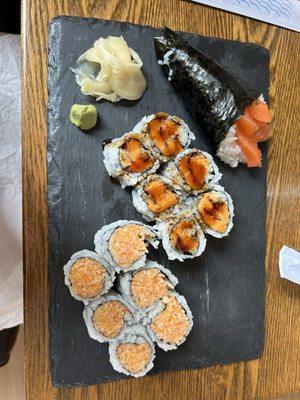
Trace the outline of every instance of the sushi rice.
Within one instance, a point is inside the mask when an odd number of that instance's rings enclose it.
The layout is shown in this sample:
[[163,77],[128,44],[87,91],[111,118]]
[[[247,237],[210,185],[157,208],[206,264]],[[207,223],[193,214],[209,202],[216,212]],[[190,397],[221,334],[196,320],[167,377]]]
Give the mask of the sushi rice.
[[[141,222],[135,221],[120,220],[104,226],[95,234],[94,242],[96,252],[102,255],[113,268],[117,272],[134,270],[144,266],[146,262],[146,255],[148,251],[147,247],[149,242],[154,248],[157,248],[159,243],[156,229]],[[127,266],[122,266],[117,262],[114,259],[109,248],[111,239],[116,232],[121,228],[134,225],[142,228],[145,233],[145,237],[141,238],[137,235],[136,240],[139,240],[139,246],[143,240],[145,244],[145,251],[141,254],[139,258]],[[123,243],[119,243],[116,248],[116,252],[125,257],[131,255],[135,245],[128,235],[124,239]],[[127,252],[124,248],[125,244],[128,247]]]
[[[108,174],[118,180],[123,188],[136,185],[137,183],[148,175],[155,172],[159,168],[160,164],[158,159],[149,148],[145,147],[145,138],[143,134],[139,134],[130,132],[125,134],[121,137],[112,140],[109,144],[105,145],[103,152],[103,161]],[[122,145],[131,140],[134,140],[141,143],[144,152],[147,153],[153,162],[152,166],[144,171],[138,172],[133,172],[126,168],[121,158]]]
[[[156,307],[149,311],[146,317],[144,318],[143,323],[146,327],[150,337],[157,345],[165,351],[174,350],[183,343],[184,343],[193,326],[193,316],[184,296],[180,295],[175,291],[171,291],[169,296],[167,296],[158,303],[157,303]],[[155,331],[154,326],[165,333],[160,335]],[[165,317],[163,314],[167,313]],[[169,339],[173,336],[172,340]],[[174,341],[174,335],[176,338]]]
[[[100,298],[103,294],[107,293],[112,286],[115,279],[115,273],[106,260],[101,255],[91,251],[87,250],[83,250],[73,254],[71,258],[68,262],[64,267],[65,283],[68,287],[72,296],[77,300],[81,301],[85,304],[88,304],[91,300],[95,300]],[[95,265],[100,263],[101,270],[105,270],[103,277],[103,282],[102,289],[95,295],[90,297],[88,296],[83,297],[82,295],[78,294],[78,290],[76,291],[71,282],[71,271],[74,264],[79,262],[82,260],[93,260],[96,262]],[[87,282],[85,287],[83,281],[79,283],[83,288],[83,290],[87,291],[91,285],[95,285],[95,277],[91,277],[89,282]],[[83,266],[84,270],[85,278],[91,268],[88,265],[87,267]]]
[[195,140],[195,136],[188,126],[186,122],[182,119],[176,116],[171,116],[166,113],[160,112],[143,117],[142,120],[137,123],[133,129],[133,132],[139,133],[143,133],[145,136],[146,143],[153,151],[161,161],[166,162],[174,158],[177,155],[164,155],[156,145],[148,133],[149,124],[153,120],[161,116],[165,117],[166,119],[174,122],[178,125],[179,129],[178,134],[178,138],[179,142],[183,149],[187,148],[190,144],[192,140]]
[[[195,214],[199,221],[201,225],[204,232],[214,237],[219,238],[227,237],[233,226],[234,208],[233,202],[231,197],[224,189],[221,185],[215,185],[211,190],[201,194],[197,197],[195,201],[193,206],[195,211]],[[209,227],[205,222],[198,209],[198,205],[201,200],[206,196],[206,197],[210,194],[215,197],[214,201],[218,200],[218,197],[220,202],[224,202],[227,206],[228,210],[228,222],[226,228],[223,232],[219,232]]]
[[[175,159],[166,164],[163,170],[163,175],[172,181],[176,189],[183,190],[189,194],[196,194],[206,190],[211,187],[215,184],[221,179],[222,175],[219,170],[211,155],[208,153],[195,148],[190,148],[192,149],[187,149],[177,155]],[[181,174],[179,165],[181,160],[186,156],[192,155],[196,154],[202,157],[207,161],[208,169],[205,175],[204,180],[203,186],[198,189],[194,189],[189,186],[185,179]],[[189,174],[191,173],[189,170]]]
[[[118,283],[119,291],[128,302],[136,311],[140,318],[155,306],[168,292],[170,290],[174,289],[178,283],[178,279],[172,274],[170,270],[166,268],[154,261],[148,260],[143,268],[120,275]],[[135,294],[132,290],[132,283],[138,281],[138,286],[136,283]],[[134,297],[139,296],[139,305]],[[150,276],[151,271],[159,273]],[[145,289],[143,293],[141,293],[141,289]],[[142,279],[138,280],[139,276]]]
[[[114,341],[109,344],[109,348],[110,362],[115,370],[118,372],[138,378],[145,375],[153,368],[154,364],[153,362],[155,357],[155,348],[153,342],[142,325],[139,324],[126,328],[124,335],[121,339]],[[122,355],[123,360],[119,359],[121,358],[120,350],[123,350]],[[136,364],[129,367],[131,363]],[[143,355],[145,359],[143,361],[142,357]]]
[[[172,216],[167,220],[157,224],[157,227],[159,231],[162,242],[163,247],[167,254],[169,260],[178,260],[183,262],[187,259],[191,259],[200,256],[204,251],[206,247],[206,239],[200,225],[194,215],[192,208],[187,208],[187,210],[179,212],[179,213]],[[189,224],[193,224],[197,234],[198,244],[197,250],[190,254],[187,252],[182,252],[177,249],[175,245],[172,241],[171,234],[173,230],[181,222]],[[193,204],[194,199],[188,198],[189,202],[187,203]],[[192,227],[188,227],[187,234],[188,234]]]
[[[173,184],[171,180],[161,175],[153,174],[149,176],[135,187],[132,192],[132,196],[133,204],[137,211],[141,213],[143,217],[146,221],[162,220],[172,213],[175,207],[181,203],[183,196],[179,189],[175,189]],[[158,182],[160,181],[165,187],[166,191],[165,195],[167,196],[167,189],[169,193],[173,198],[173,202],[177,202],[161,212],[154,213],[150,210],[148,202],[149,200],[154,201],[155,206],[160,206],[155,201],[152,196],[145,191],[148,185],[155,181]],[[158,199],[163,201],[164,199]]]
[[[117,340],[124,336],[125,328],[135,323],[135,311],[130,305],[120,294],[113,292],[109,292],[109,293],[94,301],[85,306],[83,313],[84,320],[90,337],[99,342],[109,342]],[[93,320],[96,311],[102,309],[104,305],[108,305],[106,313],[109,315],[105,315],[105,311],[103,312],[102,319],[99,323],[103,322],[106,326],[106,330],[120,330],[113,335],[105,335],[104,329],[97,329]],[[112,310],[117,305],[121,305],[122,307],[114,313]],[[120,326],[114,327],[113,324],[118,325],[119,322]]]

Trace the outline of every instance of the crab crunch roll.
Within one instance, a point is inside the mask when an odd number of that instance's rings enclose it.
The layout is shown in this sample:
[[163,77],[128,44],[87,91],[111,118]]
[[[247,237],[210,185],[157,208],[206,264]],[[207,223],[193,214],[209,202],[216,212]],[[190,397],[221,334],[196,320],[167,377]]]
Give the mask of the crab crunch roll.
[[213,190],[199,195],[196,200],[196,215],[204,231],[205,232],[215,237],[220,238],[228,235],[233,226],[234,206],[230,195],[220,186],[216,186]]
[[146,142],[153,150],[154,153],[164,162],[172,159],[179,153],[189,146],[190,142],[196,138],[187,125],[181,118],[175,116],[171,116],[163,112],[159,112],[149,116],[145,116],[133,129],[134,132],[144,133]]
[[184,297],[174,291],[169,296],[164,298],[156,307],[148,313],[147,320],[147,329],[152,340],[156,342],[159,347],[166,351],[175,349],[185,341],[193,325],[193,319],[191,311]]
[[155,229],[138,221],[132,221],[120,220],[103,227],[97,232],[94,239],[96,252],[102,254],[108,262],[117,272],[133,270],[144,266],[146,262],[146,255],[148,252],[148,244],[150,243],[153,247],[157,248],[158,244],[157,235]]
[[136,325],[126,329],[125,335],[122,339],[112,342],[109,345],[110,362],[115,370],[121,373],[135,377],[140,377],[145,375],[154,367],[153,361],[155,357],[155,350],[153,342],[146,332],[145,328],[141,325]]
[[163,175],[170,179],[177,188],[184,189],[186,193],[196,194],[210,187],[221,179],[222,174],[220,173],[218,168],[210,154],[207,153],[198,149],[192,148],[194,149],[187,149],[177,155],[175,159],[167,164],[164,170]]
[[64,267],[65,283],[69,288],[71,294],[75,299],[83,301],[86,305],[91,300],[97,299],[105,293],[112,287],[115,277],[115,273],[104,258],[98,254],[88,250],[82,250],[72,255],[72,257]]
[[143,312],[147,312],[150,309],[160,300],[169,294],[169,291],[175,287],[178,283],[178,279],[171,273],[171,271],[154,261],[147,260],[145,267],[139,269],[125,274],[119,277],[119,283],[120,291],[124,297],[135,308]]
[[132,192],[133,205],[143,216],[147,221],[159,220],[163,219],[173,211],[174,207],[180,203],[181,199],[181,195],[179,191],[174,189],[172,181],[158,174],[151,175],[134,188]]
[[158,61],[169,80],[181,96],[187,107],[196,120],[204,129],[210,140],[217,148],[217,155],[226,163],[235,168],[239,162],[245,163],[248,167],[256,167],[261,165],[261,152],[257,144],[269,138],[271,115],[268,107],[261,96],[261,92],[250,89],[247,83],[203,53],[189,45],[177,34],[168,28],[164,28],[160,37],[154,38],[155,48]]
[[108,174],[118,180],[123,188],[127,186],[132,186],[151,173],[153,173],[158,169],[160,164],[157,158],[149,148],[145,147],[145,138],[143,134],[135,133],[125,133],[122,137],[113,140],[104,146],[103,154],[104,158],[103,161]]
[[183,261],[186,259],[194,258],[199,256],[204,252],[206,245],[206,239],[200,226],[199,223],[190,210],[186,210],[181,212],[158,224],[158,229],[159,229],[163,247],[167,254],[169,259],[172,260],[178,259],[179,261]]
[[121,295],[116,293],[111,292],[92,302],[85,306],[83,313],[84,318],[90,337],[100,342],[108,342],[119,339],[123,336],[126,326],[134,324],[134,311]]

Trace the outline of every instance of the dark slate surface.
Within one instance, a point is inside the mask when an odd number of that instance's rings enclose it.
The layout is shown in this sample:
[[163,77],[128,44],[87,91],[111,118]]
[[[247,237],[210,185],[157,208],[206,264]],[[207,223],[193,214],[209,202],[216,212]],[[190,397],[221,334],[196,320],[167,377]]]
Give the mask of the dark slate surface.
[[[101,226],[119,219],[142,219],[132,206],[130,191],[125,191],[111,181],[105,172],[102,160],[101,141],[106,138],[118,136],[130,130],[143,115],[159,111],[165,111],[185,119],[197,136],[196,146],[209,151],[203,135],[185,108],[181,100],[167,81],[156,61],[152,38],[158,31],[148,27],[115,22],[65,17],[58,17],[52,21],[49,34],[49,61],[48,148],[47,153],[49,229],[49,274],[50,296],[49,316],[51,369],[53,384],[59,386],[86,385],[126,378],[112,369],[108,359],[107,345],[99,343],[89,338],[82,316],[83,304],[73,299],[64,284],[63,266],[74,252],[85,248],[93,250],[93,236]],[[229,238],[219,240],[208,237],[208,244],[203,257],[183,263],[169,262],[161,249],[149,254],[171,270],[179,279],[178,291],[186,297],[194,316],[194,327],[186,342],[176,351],[166,353],[158,350],[153,373],[169,370],[197,368],[215,364],[225,364],[240,360],[252,359],[260,356],[263,348],[264,332],[264,279],[266,180],[266,148],[264,148],[263,168],[253,170],[242,167],[232,169],[219,162],[219,167],[224,175],[222,183],[234,199],[236,213],[234,228]],[[136,102],[122,101],[116,104],[106,102],[96,103],[94,99],[82,95],[69,68],[74,65],[78,58],[99,36],[123,35],[128,44],[139,53],[144,63],[143,70],[147,80],[148,88],[142,99]],[[231,69],[240,77],[248,80],[249,84],[268,95],[269,75],[269,55],[267,50],[255,45],[185,34],[189,42]],[[83,133],[69,122],[69,112],[73,103],[95,103],[102,121],[90,134]]]

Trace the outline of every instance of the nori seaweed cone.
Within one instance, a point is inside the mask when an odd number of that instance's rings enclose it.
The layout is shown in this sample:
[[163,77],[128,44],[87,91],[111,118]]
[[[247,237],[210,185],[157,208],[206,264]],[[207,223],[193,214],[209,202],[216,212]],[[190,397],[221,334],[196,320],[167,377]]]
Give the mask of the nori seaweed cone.
[[260,93],[250,89],[247,84],[228,70],[222,67],[212,59],[189,45],[176,33],[166,27],[162,29],[163,35],[154,39],[155,52],[165,74],[183,99],[187,107],[196,120],[206,131],[210,140],[217,146],[227,133],[229,129],[244,112],[246,106],[259,97]]

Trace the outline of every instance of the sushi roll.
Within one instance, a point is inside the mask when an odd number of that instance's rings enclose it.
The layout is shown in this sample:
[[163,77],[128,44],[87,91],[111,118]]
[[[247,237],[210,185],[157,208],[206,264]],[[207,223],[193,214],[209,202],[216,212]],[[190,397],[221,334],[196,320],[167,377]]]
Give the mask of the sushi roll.
[[162,220],[168,216],[174,209],[174,207],[179,205],[181,201],[181,194],[179,190],[174,189],[172,181],[167,178],[157,174],[154,174],[149,176],[133,189],[132,193],[133,205],[143,216],[147,221]]
[[98,299],[91,302],[84,307],[83,315],[87,328],[90,337],[100,342],[108,342],[120,339],[124,334],[126,327],[133,324],[135,320],[134,315],[134,311],[121,295],[116,293],[111,292]]
[[163,28],[161,37],[154,38],[155,49],[158,61],[168,79],[181,96],[187,107],[196,120],[204,129],[210,141],[217,149],[217,154],[221,160],[233,167],[237,166],[240,162],[245,164],[249,167],[261,166],[261,154],[258,143],[269,139],[271,115],[269,109],[260,92],[250,89],[247,84],[231,72],[183,40],[180,35],[167,28]]
[[133,186],[148,175],[155,172],[160,167],[160,162],[150,149],[145,146],[145,138],[143,134],[130,132],[125,134],[121,137],[113,140],[111,142],[104,145],[103,154],[104,159],[103,160],[105,167],[109,175],[118,180],[123,188],[127,186]]
[[182,189],[189,194],[196,194],[207,189],[216,183],[221,179],[222,175],[210,154],[207,153],[198,149],[192,148],[194,149],[187,149],[177,155],[175,159],[167,164],[164,169],[163,175],[171,180],[176,188]]
[[126,375],[130,375],[137,378],[146,375],[154,366],[153,362],[155,357],[155,348],[151,339],[142,325],[136,325],[126,329],[124,337],[109,344],[109,348],[110,362],[115,370]]
[[171,272],[171,271],[154,261],[147,260],[146,265],[142,268],[119,276],[119,289],[124,298],[129,302],[131,306],[140,311],[139,315],[142,315],[152,308],[163,298],[169,294],[169,291],[173,289],[178,284],[178,280]]
[[146,262],[146,255],[148,252],[148,244],[150,243],[154,248],[158,247],[157,233],[155,229],[138,221],[132,221],[120,220],[102,227],[96,234],[94,240],[96,252],[104,256],[107,261],[114,269],[117,272],[123,271],[124,272],[136,269],[144,266]]
[[115,279],[115,273],[104,258],[98,254],[88,250],[82,250],[72,255],[72,257],[64,267],[65,283],[68,287],[72,296],[76,299],[84,302],[84,304],[88,304],[89,301],[99,299],[103,294],[107,293],[112,286]]
[[170,295],[164,298],[154,309],[149,312],[145,321],[147,324],[147,330],[151,339],[161,348],[166,351],[175,349],[185,341],[193,325],[193,319],[191,311],[184,297],[173,291]]
[[180,118],[176,116],[171,116],[168,114],[163,112],[159,112],[145,117],[133,128],[133,132],[143,133],[145,136],[145,140],[148,146],[150,146],[153,151],[161,161],[165,162],[171,160],[179,153],[189,146],[190,142],[196,138],[190,130],[187,124]]
[[158,227],[162,241],[162,245],[170,260],[174,260],[176,259],[183,262],[186,259],[194,258],[199,256],[204,252],[206,245],[206,239],[199,223],[191,211],[188,209],[170,217],[169,219],[158,224]]
[[220,186],[216,186],[213,190],[209,191],[198,196],[195,202],[196,217],[197,217],[205,233],[209,234],[217,238],[224,237],[228,235],[233,226],[234,206],[230,195]]

